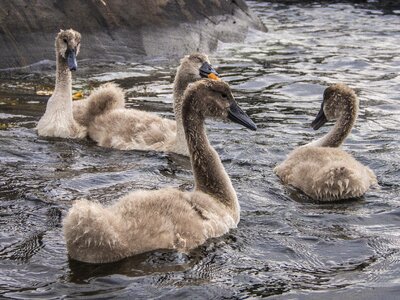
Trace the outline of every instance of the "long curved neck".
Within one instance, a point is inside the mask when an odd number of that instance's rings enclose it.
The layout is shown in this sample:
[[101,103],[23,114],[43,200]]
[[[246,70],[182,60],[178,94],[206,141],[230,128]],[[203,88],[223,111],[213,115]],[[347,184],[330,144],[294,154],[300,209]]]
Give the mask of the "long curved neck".
[[186,78],[180,74],[178,69],[178,72],[175,78],[174,83],[173,97],[174,99],[174,107],[173,105],[174,110],[175,118],[177,126],[176,145],[186,145],[186,141],[182,118],[183,95],[187,87],[192,81],[188,78]]
[[235,219],[238,220],[239,216],[239,206],[236,193],[216,151],[210,144],[207,137],[204,125],[204,117],[200,114],[196,108],[196,101],[191,101],[191,103],[185,103],[183,109],[183,123],[185,130],[185,134],[189,150],[195,181],[195,190],[208,194],[228,207],[232,212]]
[[315,146],[326,147],[337,147],[341,146],[344,141],[350,133],[355,122],[357,117],[357,108],[356,111],[347,111],[340,116],[336,121],[334,126],[326,135],[319,139],[307,145]]
[[72,83],[71,72],[68,67],[66,60],[59,54],[57,52],[56,57],[56,80],[54,94],[53,92],[54,99],[57,99],[56,103],[51,104],[56,106],[66,110],[72,114]]

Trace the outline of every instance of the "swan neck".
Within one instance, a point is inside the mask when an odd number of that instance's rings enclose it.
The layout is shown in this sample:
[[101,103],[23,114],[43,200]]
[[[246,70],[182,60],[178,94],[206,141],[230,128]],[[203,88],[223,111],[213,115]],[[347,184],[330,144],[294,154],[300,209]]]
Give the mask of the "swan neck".
[[195,190],[203,192],[211,196],[225,205],[230,209],[236,220],[239,218],[239,206],[236,193],[228,176],[216,151],[210,144],[207,137],[204,122],[205,118],[196,104],[200,102],[195,99],[184,99],[189,101],[185,101],[183,108],[183,123],[193,171],[195,180]]
[[71,103],[71,108],[72,106],[72,79],[71,72],[69,69],[65,58],[64,58],[59,54],[57,54],[56,69],[56,81],[55,86],[54,95],[63,95],[62,99],[67,103]]
[[182,118],[182,97],[183,92],[182,90],[182,94],[176,96],[174,92],[174,111],[177,129],[176,136],[176,145],[186,145],[186,140],[184,128]]
[[346,112],[341,115],[336,121],[332,129],[323,137],[317,141],[316,146],[327,147],[340,147],[350,133],[354,124],[356,120],[356,113],[350,112]]
[[188,78],[186,78],[180,74],[179,69],[174,81],[174,87],[173,96],[174,102],[173,106],[177,128],[176,141],[176,145],[186,145],[186,141],[185,132],[182,119],[183,94],[190,82],[193,81]]
[[183,94],[187,87],[193,80],[190,80],[190,78],[186,78],[180,74],[179,69],[178,72],[175,78],[174,83],[173,97],[174,99],[174,111],[177,121],[179,120],[181,125],[183,130],[182,120],[182,116]]

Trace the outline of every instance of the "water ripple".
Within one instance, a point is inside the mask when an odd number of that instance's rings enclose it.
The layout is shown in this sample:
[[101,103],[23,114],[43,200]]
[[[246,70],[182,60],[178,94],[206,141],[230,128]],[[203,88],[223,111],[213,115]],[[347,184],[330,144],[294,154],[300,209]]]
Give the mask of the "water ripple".
[[[126,259],[117,263],[102,265],[83,264],[68,259],[61,229],[61,220],[75,199],[84,197],[107,205],[133,189],[155,189],[168,186],[189,190],[193,187],[189,159],[176,155],[139,152],[125,152],[99,148],[91,142],[41,138],[36,135],[34,128],[45,107],[48,96],[37,94],[38,90],[51,91],[55,81],[52,73],[21,75],[0,79],[0,173],[0,296],[14,298],[159,298],[206,298],[237,299],[285,295],[289,298],[398,298],[400,255],[399,229],[400,213],[400,142],[398,136],[400,121],[400,82],[399,15],[347,4],[312,3],[289,5],[258,1],[249,3],[270,29],[268,33],[251,31],[244,43],[219,43],[218,50],[211,58],[223,78],[231,84],[237,101],[257,123],[259,131],[252,133],[231,123],[207,122],[210,141],[220,155],[238,193],[242,210],[241,221],[236,229],[221,238],[212,240],[188,254],[157,251]],[[308,126],[319,109],[324,89],[328,84],[342,81],[354,88],[360,99],[360,112],[358,122],[343,148],[376,172],[380,185],[355,201],[321,205],[312,201],[298,190],[283,186],[272,170],[294,148],[324,134],[328,128],[315,132]],[[129,63],[92,65],[75,74],[74,89],[89,89],[112,79],[127,90],[128,107],[146,109],[172,119],[172,84],[177,60],[158,65]]]

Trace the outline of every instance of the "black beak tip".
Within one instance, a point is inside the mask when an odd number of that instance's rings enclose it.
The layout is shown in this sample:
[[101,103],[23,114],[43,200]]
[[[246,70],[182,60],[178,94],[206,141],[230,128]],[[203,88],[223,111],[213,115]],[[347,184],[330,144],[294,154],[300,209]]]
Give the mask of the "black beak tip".
[[314,120],[310,125],[314,130],[318,130],[319,129],[328,121],[324,113],[323,108],[321,108],[321,109]]
[[239,106],[235,103],[233,103],[228,111],[228,119],[245,127],[251,130],[255,131],[257,130],[257,126],[256,125],[245,112],[243,112]]
[[314,121],[310,123],[310,127],[314,129],[315,130],[319,129],[317,127],[316,120],[314,120]]
[[66,58],[68,67],[70,71],[76,71],[78,65],[76,59],[76,55],[75,50],[68,49],[66,53]]
[[248,128],[251,130],[256,131],[257,131],[257,127],[256,124],[252,123],[253,124],[250,124]]

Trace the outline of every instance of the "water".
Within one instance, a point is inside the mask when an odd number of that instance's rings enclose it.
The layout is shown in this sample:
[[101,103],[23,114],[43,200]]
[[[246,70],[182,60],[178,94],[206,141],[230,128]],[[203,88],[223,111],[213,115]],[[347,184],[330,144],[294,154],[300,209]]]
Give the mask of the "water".
[[[0,173],[0,298],[69,298],[102,299],[114,297],[123,298],[242,298],[267,296],[295,299],[316,299],[327,298],[352,299],[397,298],[400,291],[400,142],[398,136],[400,121],[400,50],[398,43],[400,36],[400,16],[343,4],[295,6],[250,2],[269,29],[268,33],[250,32],[246,42],[234,44],[221,44],[211,58],[225,80],[231,84],[238,101],[260,127],[255,133],[233,124],[208,122],[209,138],[219,153],[238,193],[242,210],[240,225],[221,238],[211,240],[188,255],[171,252],[153,252],[106,265],[90,265],[68,260],[60,222],[74,199],[84,197],[107,204],[129,191],[140,188],[153,189],[170,186],[191,189],[193,181],[188,160],[178,155],[101,149],[92,142],[39,138],[33,128],[44,110],[48,96],[40,95],[51,89],[54,83],[53,73],[5,76],[0,79]],[[298,191],[282,186],[271,170],[294,148],[310,141],[328,130],[329,126],[317,132],[311,131],[309,124],[318,111],[323,91],[328,83],[345,82],[356,90],[361,102],[359,119],[344,148],[376,172],[380,186],[355,201],[330,204],[315,204]],[[172,117],[172,82],[177,62],[162,60],[141,64],[100,65],[93,62],[81,62],[85,67],[74,75],[74,90],[87,90],[103,82],[114,80],[128,90],[128,106],[157,112],[167,117]]]

